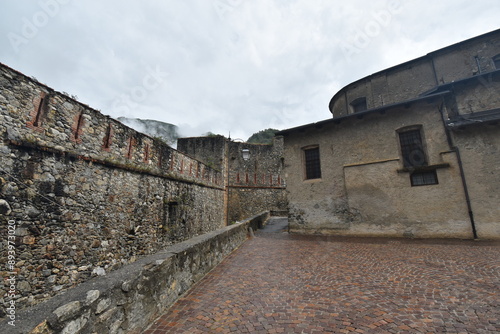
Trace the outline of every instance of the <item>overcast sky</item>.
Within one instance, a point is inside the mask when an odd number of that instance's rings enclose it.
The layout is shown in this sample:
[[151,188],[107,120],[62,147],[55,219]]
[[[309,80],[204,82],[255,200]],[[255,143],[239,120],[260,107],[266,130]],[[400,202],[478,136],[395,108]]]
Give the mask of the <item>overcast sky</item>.
[[0,62],[37,79],[55,89],[77,96],[78,100],[115,118],[122,116],[161,120],[178,125],[185,136],[199,135],[208,131],[246,140],[252,133],[268,128],[284,129],[329,118],[328,102],[335,92],[352,81],[451,44],[500,28],[500,5],[498,0],[443,0],[439,1],[403,0],[164,0],[42,0],[38,1],[0,0]]

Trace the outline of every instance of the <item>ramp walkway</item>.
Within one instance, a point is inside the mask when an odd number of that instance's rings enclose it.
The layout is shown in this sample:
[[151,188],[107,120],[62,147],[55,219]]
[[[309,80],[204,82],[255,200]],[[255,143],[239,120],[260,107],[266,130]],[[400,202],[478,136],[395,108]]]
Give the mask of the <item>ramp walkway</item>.
[[407,333],[500,333],[500,242],[444,240],[379,239],[289,235],[286,231],[286,219],[276,219],[230,255],[147,329],[143,333],[147,334],[172,333]]

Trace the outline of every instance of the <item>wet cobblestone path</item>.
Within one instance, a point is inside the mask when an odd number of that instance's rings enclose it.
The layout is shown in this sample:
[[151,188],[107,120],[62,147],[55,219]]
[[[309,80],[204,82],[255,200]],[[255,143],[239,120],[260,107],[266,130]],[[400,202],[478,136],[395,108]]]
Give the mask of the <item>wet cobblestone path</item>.
[[286,233],[258,233],[230,255],[144,332],[148,334],[171,333],[500,333],[500,243],[479,241],[372,239],[290,235]]

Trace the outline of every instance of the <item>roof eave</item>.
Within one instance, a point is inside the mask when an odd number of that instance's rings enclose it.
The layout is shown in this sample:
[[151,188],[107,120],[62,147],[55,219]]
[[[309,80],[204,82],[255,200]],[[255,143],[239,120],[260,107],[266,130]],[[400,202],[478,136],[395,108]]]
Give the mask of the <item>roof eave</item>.
[[390,104],[370,109],[360,112],[339,117],[327,119],[322,121],[307,124],[300,126],[279,131],[275,135],[284,135],[288,134],[292,132],[299,131],[314,127],[319,128],[327,124],[334,123],[339,123],[345,120],[350,119],[357,118],[361,118],[367,115],[379,112],[383,112],[388,110],[406,105],[433,99],[439,97],[452,93],[449,91],[443,91],[437,93],[419,97],[412,99],[392,104]]

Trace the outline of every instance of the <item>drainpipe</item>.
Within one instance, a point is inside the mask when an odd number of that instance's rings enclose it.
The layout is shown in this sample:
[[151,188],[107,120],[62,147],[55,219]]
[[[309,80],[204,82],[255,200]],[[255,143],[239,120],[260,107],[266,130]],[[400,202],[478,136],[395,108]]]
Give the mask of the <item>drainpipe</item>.
[[457,159],[463,188],[466,200],[466,204],[472,229],[473,235],[473,239],[478,239],[477,231],[471,204],[468,188],[466,181],[465,174],[461,157],[459,148],[453,144],[452,136],[449,129],[446,125],[446,121],[444,113],[444,102],[442,102],[439,108],[440,113],[448,143],[451,151],[455,152]]

